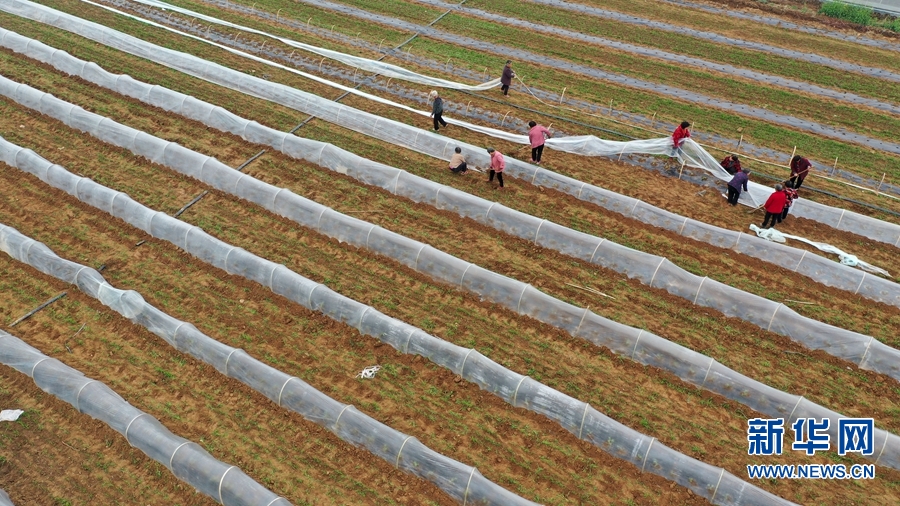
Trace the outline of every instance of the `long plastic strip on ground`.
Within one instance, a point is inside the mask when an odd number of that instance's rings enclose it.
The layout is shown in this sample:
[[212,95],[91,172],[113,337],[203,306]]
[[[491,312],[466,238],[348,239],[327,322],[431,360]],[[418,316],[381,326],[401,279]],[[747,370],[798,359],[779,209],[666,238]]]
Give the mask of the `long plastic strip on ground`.
[[[467,156],[475,163],[486,166],[490,161],[480,148],[395,121],[383,118],[336,103],[308,93],[241,73],[187,54],[169,50],[92,22],[87,21],[26,0],[10,0],[0,4],[1,10],[60,28],[123,51],[170,67],[190,75],[319,117],[324,120],[381,140],[446,160],[450,158],[454,146],[461,146],[472,150]],[[900,242],[900,226],[848,211],[801,199],[793,207],[793,215],[818,221],[837,229],[848,231],[882,242],[897,246]],[[585,183],[546,171],[514,159],[507,159],[507,168],[510,175],[541,184],[546,180],[550,186],[571,184],[583,189]],[[688,138],[683,153],[687,156],[687,149],[695,150],[700,159],[715,159]],[[332,83],[336,88],[347,90],[352,89]],[[235,54],[245,54],[229,48],[223,48]],[[245,55],[257,61],[267,61],[250,55]],[[320,82],[330,83],[322,78],[314,78]],[[755,202],[763,197],[754,197]],[[700,167],[706,167],[699,160]],[[378,98],[383,102],[392,102]]]
[[[504,399],[507,403],[545,415],[561,424],[565,429],[616,457],[626,460],[641,469],[674,481],[717,505],[787,505],[792,503],[762,490],[719,468],[697,461],[619,423],[584,403],[501,366],[473,349],[466,349],[441,340],[399,320],[387,316],[370,307],[341,295],[286,268],[216,239],[196,227],[141,205],[126,195],[75,175],[27,150],[0,139],[0,159],[10,165],[32,174],[49,184],[150,234],[173,244],[197,258],[229,273],[246,277],[303,306],[322,313],[378,339],[403,352],[421,355]],[[430,479],[463,503],[504,505],[533,504],[506,491],[472,471],[465,476],[447,475],[448,468],[432,469],[425,469]],[[32,248],[34,241],[0,243],[21,245],[5,251],[15,258],[28,262],[37,254],[45,262],[44,272],[80,285],[79,272],[97,272],[60,259],[45,247]],[[295,214],[328,216],[326,207],[313,203],[314,209],[300,209],[290,205],[300,199],[288,190],[279,190],[274,199],[276,206],[295,209]],[[140,319],[140,296],[134,292],[124,292],[120,297],[131,311],[130,319]],[[231,361],[242,356],[236,352],[224,353],[219,344],[216,350],[217,370],[227,371]],[[377,455],[391,459],[403,449],[405,459],[410,458],[401,438]],[[875,435],[877,445],[888,446],[888,441],[900,439],[878,428]],[[370,240],[387,248],[398,248],[381,239],[383,230],[372,230]],[[368,426],[351,423],[356,438],[371,437]],[[523,298],[522,303],[545,311],[541,297]],[[186,324],[178,326],[172,340],[179,349],[194,345],[179,340],[178,328],[193,327]],[[180,161],[204,172],[209,162],[193,165],[200,160],[192,157]],[[154,329],[160,325],[160,316],[146,319],[148,328]],[[716,369],[707,373],[720,380],[731,381]],[[807,407],[798,402],[795,412],[808,414]],[[473,272],[472,282],[485,281],[480,272]],[[172,149],[172,156],[184,154],[185,150]],[[285,375],[281,384],[284,389],[291,380]],[[270,386],[267,396],[275,400]],[[885,456],[885,462],[898,459]]]
[[[237,467],[217,460],[198,444],[173,434],[155,418],[131,405],[102,382],[85,377],[82,373],[43,353],[0,329],[0,362],[32,378],[37,386],[42,390],[71,405],[78,411],[101,421],[123,436],[130,445],[140,450],[153,460],[162,464],[177,477],[205,495],[226,506],[284,506],[290,503],[259,484]],[[41,257],[52,253],[42,244],[29,240],[23,243],[10,235],[11,228],[0,224],[0,250]],[[73,280],[77,279],[81,289],[97,298],[117,297],[98,282],[99,275],[82,274],[84,268],[75,270],[71,264],[52,267],[66,273]],[[120,301],[130,310],[126,301]]]
[[[749,80],[815,94],[834,100],[867,107],[900,115],[900,106],[893,104],[843,91],[839,91],[792,79],[673,53],[584,34],[553,26],[536,23],[532,20],[522,20],[438,0],[415,0],[422,3],[448,9],[454,9],[472,16],[523,28],[533,31],[552,34],[593,44],[612,48],[630,53],[711,70]],[[274,39],[293,47],[314,53],[369,72],[421,84],[468,90],[483,90],[499,85],[499,79],[483,85],[468,85],[422,75],[389,63],[349,55],[298,42],[157,0],[128,0],[133,2],[175,12],[211,23]]]
[[[723,181],[729,181],[730,177],[717,161],[697,144],[688,139],[677,152],[673,152],[669,138],[630,141],[626,142],[604,140],[592,135],[550,138],[546,142],[547,146],[562,151],[589,156],[613,156],[636,153],[676,156],[691,166],[701,168]],[[284,70],[355,95],[426,117],[429,113],[374,95],[272,61],[175,29],[171,27],[88,0],[81,0],[85,3],[96,6],[140,22],[186,37],[209,44],[231,53]],[[474,124],[450,117],[444,117],[448,123],[497,138],[526,145],[530,144],[528,136]],[[770,189],[751,181],[748,185],[749,191],[742,193],[741,200],[743,204],[756,207],[763,203],[771,192]]]
[[[465,143],[454,142],[441,135],[367,113],[282,85],[264,80],[182,53],[165,49],[106,27],[24,0],[10,0],[8,4],[0,3],[0,9],[70,31],[95,41],[176,69],[190,75],[319,117],[324,120],[385,141],[443,159],[449,159],[455,145],[473,149],[467,156],[476,163],[485,165],[490,162],[481,149]],[[806,200],[799,200],[792,207],[794,215],[823,223],[834,228],[858,234],[880,242],[900,247],[900,225],[881,221],[864,215]],[[726,177],[714,158],[689,138],[680,153],[685,161],[709,171],[721,179]],[[541,168],[509,158],[506,165],[510,175],[542,184]],[[552,180],[551,185],[569,185],[580,193],[585,183],[556,174],[547,173],[547,181]],[[761,185],[750,183],[750,191],[742,194],[742,202],[747,204],[746,195],[751,194],[753,203],[764,202],[769,192]],[[663,152],[667,149],[665,139],[644,141],[642,149]],[[306,74],[233,49],[217,45],[230,52],[297,73]],[[352,89],[311,75],[310,78],[345,91],[358,92]],[[480,132],[494,131],[503,138],[512,135],[499,130],[477,127]],[[394,105],[391,101],[373,96],[379,102]],[[396,104],[417,114],[426,114],[411,108]],[[601,141],[596,147],[601,150],[607,141]],[[153,23],[161,28],[174,31],[170,28]],[[202,39],[185,34],[190,37],[210,43]]]
[[481,84],[471,85],[420,74],[386,62],[355,56],[299,42],[233,23],[167,3],[150,0],[134,0],[135,2],[169,11],[176,12],[209,22],[278,40],[286,45],[338,61],[346,65],[387,77],[398,79],[434,87],[472,91],[482,91],[500,86],[500,78],[494,79]]
[[[456,285],[518,312],[555,326],[645,364],[667,369],[687,381],[776,416],[789,416],[811,410],[829,417],[840,415],[800,398],[778,391],[728,369],[710,358],[669,342],[655,335],[621,325],[546,295],[523,283],[491,272],[430,247],[360,220],[337,213],[328,208],[238,172],[211,158],[105,119],[23,85],[15,85],[15,92],[9,93],[10,81],[0,77],[0,94],[17,97],[20,103],[39,103],[43,112],[67,111],[69,124],[84,129],[95,136],[205,182],[218,189],[253,202],[331,237],[383,254],[433,278]],[[421,192],[438,195],[454,210],[489,207],[485,213],[500,230],[516,233],[529,224],[534,231],[523,234],[548,247],[568,245],[586,254],[616,257],[612,265],[653,274],[667,290],[692,276],[699,281],[696,300],[706,281],[673,266],[675,274],[656,257],[649,263],[641,261],[646,255],[630,258],[623,247],[540,220],[472,196],[370,161],[323,143],[305,140],[263,127],[181,94],[171,94],[170,98],[201,115],[243,128],[243,133],[258,142],[278,146],[336,170],[366,173],[372,178],[383,177],[382,184],[414,188]],[[730,291],[734,289],[710,280],[704,297],[720,300],[724,298],[721,290]],[[773,315],[764,317],[772,324],[780,306],[755,296],[749,296],[752,302],[732,303],[736,307],[758,307],[760,301],[774,305]],[[144,85],[145,92],[163,103],[166,89]],[[884,446],[900,449],[900,438],[888,434]],[[717,377],[728,377],[727,384],[717,384]],[[137,91],[137,82],[128,78],[132,91]],[[862,350],[863,354],[879,355],[878,350]],[[785,308],[779,320],[793,312]],[[808,404],[803,410],[797,411],[803,401]],[[876,346],[891,349],[876,341]]]
[[603,9],[598,7],[560,0],[525,0],[530,2],[559,8],[600,18],[609,19],[624,23],[637,25],[710,41],[718,44],[729,45],[768,53],[792,59],[826,66],[839,70],[854,72],[871,77],[880,78],[900,82],[900,75],[884,69],[868,67],[824,56],[783,48],[762,43],[743,40],[711,32],[706,32],[690,28],[642,18]]
[[4,490],[0,489],[0,506],[14,506],[14,505],[7,493]]
[[[95,269],[60,258],[45,245],[23,235],[11,227],[0,225],[0,249],[12,257],[60,280],[77,285],[79,289],[133,322],[146,328],[180,351],[214,367],[221,374],[235,379],[264,395],[281,407],[292,410],[311,422],[323,427],[354,446],[361,447],[402,470],[434,483],[460,503],[508,505],[534,505],[484,478],[476,469],[449,458],[432,450],[413,437],[395,430],[348,405],[340,403],[298,378],[291,376],[252,357],[242,350],[228,346],[202,333],[193,325],[170,316],[146,302],[137,291],[113,288]],[[121,193],[104,188],[84,188],[89,185],[74,182],[69,188],[90,200],[100,199],[125,213],[130,213],[139,208],[151,212]],[[45,170],[52,177],[60,177],[70,182],[80,179],[32,153],[0,139],[0,150],[37,170]],[[172,218],[151,217],[152,227],[159,227],[158,221],[178,221]],[[240,261],[231,259],[229,265],[240,271]],[[239,504],[270,504],[265,501]]]

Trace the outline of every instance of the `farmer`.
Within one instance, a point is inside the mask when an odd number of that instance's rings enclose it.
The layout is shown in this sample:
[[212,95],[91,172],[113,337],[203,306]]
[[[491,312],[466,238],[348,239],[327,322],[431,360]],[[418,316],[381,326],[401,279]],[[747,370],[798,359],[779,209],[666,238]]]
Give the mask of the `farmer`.
[[739,166],[733,177],[727,186],[727,202],[733,206],[736,206],[742,190],[747,192],[750,171],[744,172]]
[[455,152],[452,156],[449,162],[449,169],[454,173],[466,173],[467,169],[466,161],[464,157],[461,153],[461,148],[456,146]]
[[447,123],[442,119],[443,107],[443,100],[439,96],[438,92],[433,90],[429,93],[429,98],[433,103],[431,117],[433,117],[433,124],[435,132],[439,130],[439,124],[446,127]]
[[515,73],[511,67],[511,60],[507,60],[501,76],[501,89],[503,92],[504,96],[508,96],[508,92],[512,81],[512,79],[516,77]]
[[798,199],[798,193],[793,187],[793,183],[790,179],[784,183],[784,191],[786,198],[786,202],[781,218],[782,221],[784,221],[788,215],[791,206],[794,200]]
[[720,164],[729,174],[733,175],[737,172],[741,170],[741,165],[737,155],[732,154],[725,157],[720,163]]
[[496,174],[501,190],[504,186],[502,174],[505,168],[505,161],[503,155],[490,146],[486,149],[490,156],[489,182],[492,182]]
[[546,127],[539,125],[534,121],[530,121],[528,124],[530,128],[528,134],[532,151],[532,163],[540,164],[545,141],[545,139],[551,138],[552,136],[550,132]]
[[673,144],[673,156],[677,155],[679,149],[684,142],[684,140],[690,137],[690,133],[689,129],[691,125],[688,121],[683,121],[674,131],[672,136]]
[[[775,184],[774,187],[775,191],[770,195],[763,207],[765,208],[766,214],[764,221],[760,228],[771,228],[782,221],[780,220],[786,204],[786,197],[781,184]],[[769,225],[770,219],[771,221],[771,225]]]
[[790,178],[793,182],[793,187],[795,190],[799,190],[806,176],[808,175],[809,171],[812,167],[808,159],[800,156],[801,155],[796,155],[791,159],[790,166]]

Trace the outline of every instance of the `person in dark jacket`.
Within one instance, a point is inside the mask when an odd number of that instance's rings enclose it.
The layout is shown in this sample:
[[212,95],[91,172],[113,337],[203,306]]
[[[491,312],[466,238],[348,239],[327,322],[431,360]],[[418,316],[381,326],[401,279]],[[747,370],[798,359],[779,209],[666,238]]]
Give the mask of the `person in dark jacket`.
[[429,97],[433,104],[432,109],[431,117],[433,117],[433,124],[435,132],[439,130],[439,125],[446,127],[447,123],[442,119],[443,107],[443,100],[439,96],[438,91],[431,91]]
[[733,175],[737,172],[741,170],[741,165],[738,156],[734,154],[725,157],[720,163],[720,164],[729,174]]
[[781,218],[782,221],[784,221],[788,215],[791,206],[794,200],[798,199],[798,192],[793,188],[793,184],[791,180],[789,180],[784,183],[784,192],[786,196],[786,202]]
[[[775,191],[770,195],[763,207],[765,208],[766,214],[764,221],[760,228],[771,228],[782,221],[780,220],[786,204],[786,197],[781,184],[776,184],[774,187]],[[771,226],[769,224],[771,220]]]
[[676,156],[680,147],[686,139],[690,137],[690,133],[689,129],[691,125],[688,121],[683,121],[674,131],[672,136],[673,146],[672,157]]
[[793,189],[799,190],[805,178],[812,167],[809,160],[796,154],[791,160],[790,165],[790,178],[793,183]]
[[727,186],[727,192],[728,190],[727,199],[729,204],[736,206],[742,190],[747,192],[750,171],[744,172],[739,166],[737,171]]
[[516,75],[511,66],[511,60],[507,60],[501,76],[501,89],[506,97],[507,96],[512,80]]

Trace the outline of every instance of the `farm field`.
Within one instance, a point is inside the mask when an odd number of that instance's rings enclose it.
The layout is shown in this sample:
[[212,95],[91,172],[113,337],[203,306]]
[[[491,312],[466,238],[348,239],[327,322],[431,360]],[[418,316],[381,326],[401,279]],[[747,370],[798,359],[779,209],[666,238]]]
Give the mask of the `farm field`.
[[[706,500],[672,482],[629,465],[573,435],[548,418],[513,406],[421,357],[405,354],[242,278],[225,273],[5,164],[0,172],[0,222],[44,243],[62,257],[96,268],[116,287],[136,290],[157,307],[348,404],[453,459],[476,467],[486,478],[531,501],[546,504],[705,504]],[[362,249],[343,244],[233,196],[214,190],[180,218],[227,242],[285,266],[340,293],[455,344],[475,349],[502,365],[585,402],[618,421],[682,453],[746,479],[746,419],[761,416],[744,405],[690,385],[669,372],[644,366]],[[128,401],[294,504],[454,504],[438,486],[402,471],[173,348],[77,290],[4,255],[0,257],[3,328],[37,348],[113,388]],[[710,356],[744,375],[849,416],[874,417],[879,428],[900,434],[897,382],[764,330],[602,268],[316,166],[270,150],[244,170],[249,175],[538,288],[548,294]],[[486,182],[484,174],[451,175],[443,162],[316,119],[296,132],[521,211],[670,260],[686,270],[786,304],[805,316],[899,347],[900,308],[871,301],[749,257],[666,232],[561,193],[509,177],[502,192]],[[108,428],[43,392],[20,373],[1,365],[3,406],[27,410],[21,421],[0,425],[0,484],[17,504],[84,503],[213,504]],[[93,138],[1,97],[0,128],[3,138],[170,215],[210,187]],[[1,48],[2,76],[237,167],[264,148],[107,90]],[[707,132],[732,137],[738,127],[752,143],[789,152],[793,141],[803,141],[805,152],[850,154],[844,168],[869,177],[900,173],[899,157],[646,93],[603,84],[548,68],[533,86],[561,90],[563,82],[579,82],[567,93],[602,106],[613,92],[627,97],[618,106],[639,114],[657,110],[666,118],[691,117]],[[34,38],[115,72],[180,91],[284,132],[300,123],[305,114],[208,83],[45,25],[0,12],[0,27]],[[698,196],[698,186],[622,161],[546,151],[546,167],[698,220],[739,231],[763,216],[724,206],[715,189]],[[171,48],[330,98],[339,90],[120,17],[74,0],[40,2]],[[889,504],[897,501],[898,472],[878,465],[876,480],[751,480],[752,485],[800,504]],[[779,230],[838,246],[896,274],[896,247],[792,216]],[[343,21],[340,31],[397,45],[410,35],[296,4],[267,1],[251,5],[303,21],[315,11],[315,24]],[[496,90],[476,95],[442,90],[446,101],[548,124],[556,120],[521,108],[543,109],[518,86],[507,104],[496,103]],[[179,4],[323,47],[374,57],[375,52],[198,2]],[[895,222],[900,203],[882,195],[859,192],[833,182],[811,179],[817,187],[887,210],[883,212],[818,193],[802,196]],[[503,59],[500,55],[478,55],[440,41],[416,39],[412,52],[476,69]],[[829,123],[872,136],[897,137],[893,117],[871,111],[832,115]],[[434,26],[484,38],[504,32],[507,44],[517,44],[523,33],[493,25],[478,33],[469,17],[450,15]],[[427,129],[428,118],[351,95],[341,103]],[[520,147],[452,126],[445,135],[475,145],[492,145],[512,158],[528,158]],[[443,12],[415,2],[392,2],[391,15],[427,24]],[[723,98],[756,101],[761,94],[783,95],[783,91],[736,82],[719,89]],[[787,115],[814,107],[836,114],[842,106],[797,96],[772,105]],[[776,463],[868,463],[830,451],[812,458],[788,451]],[[532,38],[531,51],[573,59],[572,43]],[[584,125],[640,134],[600,116],[569,110],[565,116]],[[62,290],[68,296],[12,329],[9,323]],[[815,48],[812,35],[787,35],[766,42]],[[865,93],[893,101],[897,84],[882,84]],[[451,73],[391,58],[407,68],[452,79]],[[423,110],[417,96],[373,92]],[[670,70],[635,61],[648,78],[658,79]],[[355,379],[359,370],[378,363],[383,368],[374,380]],[[264,53],[261,38],[240,35],[241,43]],[[590,129],[563,121],[556,127],[574,135]],[[345,3],[388,11],[387,3],[355,1]],[[874,63],[883,52],[852,46]],[[507,3],[472,2],[480,8],[508,9]],[[591,287],[613,297],[600,297],[571,285]],[[395,91],[416,88],[395,81]],[[211,29],[222,38],[238,33]],[[589,64],[609,65],[591,56]]]

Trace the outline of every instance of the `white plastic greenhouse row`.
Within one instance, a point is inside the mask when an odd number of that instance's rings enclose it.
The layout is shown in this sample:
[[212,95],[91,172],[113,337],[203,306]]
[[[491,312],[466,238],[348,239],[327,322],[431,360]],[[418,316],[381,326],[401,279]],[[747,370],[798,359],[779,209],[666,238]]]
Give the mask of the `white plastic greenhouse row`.
[[[255,481],[238,468],[218,460],[208,453],[198,444],[173,434],[155,418],[131,405],[104,383],[85,377],[82,373],[43,353],[0,329],[0,362],[32,378],[39,388],[74,407],[78,411],[101,421],[123,436],[130,445],[140,450],[152,459],[162,464],[179,479],[189,484],[200,492],[224,505],[268,506],[291,505],[287,500],[278,496]],[[79,287],[87,293],[91,291],[95,297],[108,299],[117,295],[107,290],[90,275],[81,275],[69,266],[70,277],[80,279]],[[0,247],[3,251],[16,250],[23,245],[16,236],[23,237],[10,228],[0,224]],[[26,249],[34,247],[32,255],[39,257],[49,252],[46,246],[27,239]],[[0,497],[0,505],[11,503],[4,492]]]
[[[783,305],[689,273],[660,257],[635,251],[598,238],[562,227],[387,166],[367,160],[333,146],[283,133],[236,116],[220,108],[159,86],[151,86],[128,77],[110,74],[94,64],[84,62],[40,43],[6,31],[0,39],[4,44],[20,52],[26,52],[67,72],[162,108],[179,113],[218,129],[237,134],[250,141],[269,145],[293,157],[304,159],[412,199],[455,211],[490,226],[567,254],[635,277],[652,286],[661,287],[694,303],[714,308],[795,340],[809,347],[823,350],[872,370],[900,378],[900,352],[867,336],[831,326],[802,316]],[[858,272],[819,256],[746,235],[722,230],[644,205],[645,218],[656,217],[660,223],[678,227],[686,236],[699,237],[716,233],[733,235],[740,251],[761,256],[766,253],[783,253],[786,259],[797,258],[797,268],[817,279],[842,280],[849,274]],[[140,146],[137,137],[144,135],[125,126],[91,129],[91,125],[114,125],[111,121],[91,114],[79,109],[77,117],[71,118],[68,112],[73,106],[35,90],[27,94],[25,85],[12,89],[0,86],[0,93],[107,141],[157,161],[169,156],[165,142],[153,149]],[[230,193],[235,191],[233,186],[224,185],[206,172],[197,175],[196,169],[209,161],[204,155],[194,154],[196,167],[179,169],[181,163],[170,159],[167,163],[176,169]],[[862,276],[857,287],[874,286],[897,290],[897,284],[872,276]],[[254,193],[242,196],[280,214],[284,214],[273,202]],[[343,234],[337,236],[364,248],[365,242]],[[319,221],[299,220],[302,225],[320,227]],[[632,199],[635,214],[641,202]],[[412,259],[400,259],[409,265]]]
[[[799,416],[808,410],[837,421],[840,415],[801,398],[779,391],[726,368],[713,359],[670,342],[658,336],[612,322],[593,313],[548,296],[526,284],[486,270],[428,246],[348,216],[237,171],[209,157],[94,114],[42,92],[0,77],[0,93],[25,104],[37,104],[41,111],[59,117],[68,124],[232,195],[238,196],[321,233],[389,257],[432,278],[464,288],[497,303],[646,364],[671,371],[684,380],[743,403],[759,411],[776,416]],[[703,296],[720,302],[733,289],[720,283],[698,278],[670,264],[641,262],[650,255],[629,253],[627,248],[528,216],[492,203],[484,214],[504,224],[496,228],[513,232],[530,223],[530,236],[539,244],[614,258],[612,264],[626,271],[659,278],[663,287],[679,287],[692,278],[699,280],[698,291],[705,286]],[[212,105],[182,95],[180,102],[197,114],[247,128],[244,133],[257,140],[274,135],[267,143],[281,147],[288,153],[338,170],[365,173],[377,178],[376,168],[386,167],[321,142],[310,141],[253,124]],[[485,200],[414,177],[392,168],[390,181],[393,186],[415,188],[418,181],[454,210],[488,206]],[[855,334],[810,320],[820,331],[819,339],[844,339],[832,347],[841,351]],[[875,460],[889,466],[900,465],[894,454],[900,455],[900,437],[885,435],[885,450]],[[756,308],[762,303],[775,303],[746,293],[746,299],[734,306]],[[778,328],[805,328],[802,322],[779,322]],[[869,346],[862,358],[884,356]],[[164,97],[165,88],[154,87],[151,94]],[[770,328],[776,319],[774,313],[768,319]],[[880,347],[897,352],[876,341]]]
[[[265,99],[375,138],[445,160],[450,158],[454,147],[459,146],[469,149],[468,158],[476,165],[488,166],[489,160],[482,148],[455,141],[439,134],[380,117],[277,83],[270,82],[184,53],[170,50],[89,21],[25,0],[8,0],[0,4],[0,10],[57,27],[122,51],[141,57],[224,87]],[[852,232],[887,244],[900,245],[900,226],[856,213],[803,199],[796,202],[792,210],[793,215],[820,222],[837,229]],[[582,194],[586,183],[541,169],[536,166],[510,158],[506,160],[508,175],[572,194],[584,200],[591,200]],[[688,139],[681,154],[688,164],[707,170],[717,177],[724,178],[724,172],[713,157],[697,144]],[[298,74],[347,92],[359,94],[363,92],[230,48],[212,43],[226,51]],[[598,156],[608,154],[616,156],[622,152],[621,144],[583,135],[587,155]],[[664,141],[652,139],[644,141],[634,141],[641,151],[661,155]],[[752,202],[763,202],[771,191],[763,185],[751,183],[750,193]],[[478,131],[505,138],[518,135],[475,125],[465,125]],[[379,97],[368,95],[374,100],[410,110],[418,114],[424,113]],[[175,32],[167,27],[123,13],[132,18]],[[184,36],[210,43],[200,38],[177,32]],[[579,143],[575,141],[570,148],[575,149]]]
[[[170,316],[146,302],[137,291],[113,288],[95,269],[60,258],[46,246],[0,223],[0,250],[48,275],[75,285],[82,291],[133,322],[145,327],[176,349],[212,366],[220,373],[243,383],[282,407],[298,413],[307,420],[323,427],[349,443],[366,449],[396,467],[435,484],[460,503],[503,505],[535,505],[486,479],[474,468],[435,452],[413,437],[398,431],[345,404],[340,403],[298,378],[287,374],[255,359],[242,350],[224,344],[202,333],[193,325]],[[229,499],[225,504],[267,505],[288,504],[284,499],[277,503],[244,484],[249,478],[242,474],[228,473],[228,465],[203,463],[189,476],[191,484],[213,498],[225,471],[228,475],[228,485],[222,482],[221,490],[225,498],[242,494],[239,501]],[[91,389],[80,394],[81,405],[57,394],[53,393],[90,415],[103,420],[119,431],[134,419],[136,423],[124,433],[130,442],[158,461],[168,465],[170,452],[179,445],[154,435],[137,437],[135,430],[147,431],[125,408],[108,409],[117,422],[113,423],[102,417],[108,411],[93,409],[94,404],[104,407],[108,404],[87,397]],[[108,198],[127,212],[137,209],[153,213],[122,194],[102,187],[92,196],[101,199]],[[0,361],[24,371],[31,371],[32,362],[8,360],[21,354],[0,338]],[[80,392],[83,381],[78,376],[55,381],[73,392]],[[80,179],[55,166],[49,169],[54,175]],[[30,152],[26,156],[39,163],[50,164]],[[282,283],[291,284],[291,274],[282,277]],[[36,382],[45,390],[49,380],[39,382],[35,375]],[[13,147],[0,138],[4,151]],[[156,228],[161,220],[150,218]],[[94,403],[84,408],[86,399]],[[186,479],[176,471],[176,477]]]
[[[211,237],[199,228],[143,206],[124,194],[73,174],[33,153],[0,139],[0,159],[148,233],[169,242],[201,260],[227,272],[250,279],[295,302],[355,328],[386,343],[400,351],[420,355],[491,392],[510,404],[544,415],[560,423],[566,430],[641,469],[674,481],[717,505],[788,505],[793,503],[772,495],[719,468],[697,461],[621,424],[594,409],[590,405],[505,368],[475,350],[459,347],[339,294],[282,266]],[[115,290],[94,270],[60,258],[44,246],[8,228],[0,228],[0,247],[9,255],[55,277],[74,284],[112,308],[164,338],[170,344],[215,366],[219,371],[246,382],[280,404],[305,401],[310,392],[300,389],[296,394],[284,395],[306,384],[274,370],[261,371],[251,365],[255,361],[242,352],[202,337],[191,324],[179,322],[149,306],[136,292]],[[450,465],[417,442],[412,446],[393,431],[382,431],[364,421],[364,416],[352,409],[336,411],[315,404],[304,409],[312,421],[325,425],[339,417],[339,435],[371,449],[375,454],[392,462],[400,455],[406,469],[432,481],[462,503],[507,505],[532,504],[486,480],[472,468]],[[392,247],[382,238],[390,233],[373,229],[371,241]],[[276,200],[285,204],[300,198],[283,189]],[[538,296],[521,302],[546,309],[544,298]],[[886,445],[889,434],[878,429],[875,436],[877,444]],[[327,208],[313,203],[323,216]],[[805,405],[798,410],[806,417]]]

